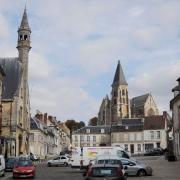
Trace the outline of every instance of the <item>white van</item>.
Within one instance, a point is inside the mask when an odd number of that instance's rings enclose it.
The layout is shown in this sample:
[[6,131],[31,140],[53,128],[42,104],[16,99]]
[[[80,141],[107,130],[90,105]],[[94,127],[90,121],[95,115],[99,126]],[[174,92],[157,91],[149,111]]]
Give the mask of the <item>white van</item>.
[[123,148],[119,147],[103,146],[99,146],[101,147],[82,147],[84,148],[77,147],[73,148],[72,151],[71,167],[74,168],[87,168],[87,167],[89,164],[90,160],[92,160],[96,159],[97,156],[101,155],[105,156],[114,155],[120,158],[124,157],[125,158],[129,158],[130,156]]
[[0,176],[4,176],[5,172],[5,160],[3,155],[0,155]]

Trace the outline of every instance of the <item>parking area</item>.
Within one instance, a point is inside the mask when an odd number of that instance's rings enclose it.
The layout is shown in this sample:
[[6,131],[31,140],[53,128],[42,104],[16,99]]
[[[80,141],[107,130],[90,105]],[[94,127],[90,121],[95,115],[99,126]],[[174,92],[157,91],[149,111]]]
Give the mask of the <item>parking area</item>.
[[[153,169],[153,176],[137,177],[129,177],[126,179],[131,180],[180,180],[180,161],[173,162],[169,162],[165,160],[163,156],[159,156],[155,157],[136,157],[136,159],[142,161],[147,164],[151,166]],[[53,179],[53,180],[57,179],[57,180],[61,179],[66,180],[83,180],[85,179],[82,175],[79,170],[72,169],[71,167],[66,167],[62,166],[58,167],[47,167],[47,165],[45,162],[41,162],[36,164],[36,175],[35,179],[41,180],[39,179],[46,180]],[[6,173],[6,176],[0,179],[12,179],[12,173]]]
[[135,180],[140,180],[138,179],[145,180],[179,180],[180,178],[180,161],[173,162],[169,162],[166,160],[165,160],[164,156],[154,156],[150,157],[137,157],[135,158],[149,165],[153,168],[153,176],[139,177],[128,177],[128,179]]

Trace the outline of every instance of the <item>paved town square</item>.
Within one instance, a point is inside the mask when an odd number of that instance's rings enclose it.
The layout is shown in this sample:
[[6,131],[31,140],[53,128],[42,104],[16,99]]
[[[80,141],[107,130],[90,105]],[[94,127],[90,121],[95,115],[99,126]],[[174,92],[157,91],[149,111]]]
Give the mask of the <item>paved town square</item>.
[[[152,176],[138,177],[129,177],[126,179],[133,180],[179,180],[180,176],[180,171],[179,169],[180,165],[180,161],[170,162],[164,159],[164,156],[156,157],[139,157],[135,159],[140,160],[150,165],[153,169],[153,174]],[[35,179],[40,180],[52,180],[50,179],[56,180],[54,179],[60,180],[58,179],[67,180],[81,180],[85,179],[82,175],[78,169],[73,169],[70,167],[62,167],[64,166],[58,167],[49,167],[44,163],[37,164],[36,167],[36,175]],[[5,177],[1,178],[3,180],[8,180],[13,179],[12,177],[12,173],[8,173],[7,172]]]

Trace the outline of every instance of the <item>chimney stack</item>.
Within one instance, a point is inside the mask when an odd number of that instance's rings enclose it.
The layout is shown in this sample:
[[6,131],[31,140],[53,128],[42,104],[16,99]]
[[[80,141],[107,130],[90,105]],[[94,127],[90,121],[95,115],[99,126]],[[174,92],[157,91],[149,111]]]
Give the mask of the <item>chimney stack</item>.
[[44,116],[44,122],[47,126],[47,113],[45,113]]
[[40,119],[40,114],[36,114],[35,116],[39,121]]

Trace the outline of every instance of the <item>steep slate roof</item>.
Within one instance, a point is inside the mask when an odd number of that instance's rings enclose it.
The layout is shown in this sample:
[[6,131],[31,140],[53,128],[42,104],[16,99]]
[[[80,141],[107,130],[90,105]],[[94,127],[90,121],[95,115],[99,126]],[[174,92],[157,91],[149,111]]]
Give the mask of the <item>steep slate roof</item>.
[[74,134],[82,133],[86,133],[86,130],[89,129],[90,129],[90,133],[89,134],[95,133],[96,134],[101,134],[101,129],[104,129],[104,132],[105,134],[110,132],[110,126],[87,126],[85,127],[84,127],[80,129],[79,129],[73,133],[76,133]]
[[179,94],[173,98],[170,102],[170,108],[172,111],[174,103],[180,100],[180,94]]
[[177,86],[172,89],[172,92],[176,91],[180,91],[180,76],[177,80],[179,83]]
[[143,124],[141,125],[135,125],[121,126],[112,126],[111,131],[112,132],[136,132],[143,131]]
[[[110,126],[111,125],[105,126],[87,126],[80,129],[74,132],[74,134],[102,134],[101,131],[101,129],[104,129],[104,134],[110,134],[112,132],[132,132],[143,131],[143,124],[140,124],[136,125],[126,125],[128,126],[123,125],[119,125],[115,126],[116,125]],[[90,133],[86,133],[87,128],[88,129],[90,129]]]
[[135,107],[139,106],[143,106],[147,99],[150,94],[149,93],[144,95],[143,95],[132,98],[131,103],[131,104],[137,106]]
[[172,92],[176,91],[180,91],[180,85],[176,86],[176,87],[172,89]]
[[118,61],[118,64],[115,74],[112,86],[124,85],[128,85],[126,81],[122,67],[120,61]]
[[31,118],[30,124],[30,128],[31,130],[38,129],[39,129],[39,125],[36,120],[38,119],[34,118]]
[[122,125],[127,126],[139,125],[143,125],[143,124],[142,120],[138,118],[139,119],[134,119],[136,118],[132,119],[122,119]]
[[1,66],[0,64],[0,74],[1,72],[2,76],[6,76],[6,75],[2,67]]
[[25,7],[24,11],[21,23],[20,28],[21,29],[25,29],[30,30],[30,29],[27,16],[26,8]]
[[164,129],[165,127],[165,120],[162,115],[155,115],[157,116],[153,116],[145,117],[144,122],[144,130],[151,130],[160,129]]
[[19,87],[22,75],[22,67],[19,61],[18,62],[18,58],[0,58],[0,64],[4,71],[6,75],[3,80],[3,87],[2,98],[3,100],[8,99],[12,99],[13,97],[13,96],[17,95],[19,91]]

